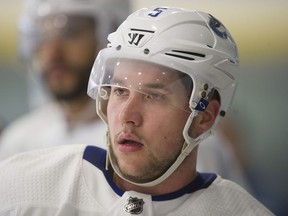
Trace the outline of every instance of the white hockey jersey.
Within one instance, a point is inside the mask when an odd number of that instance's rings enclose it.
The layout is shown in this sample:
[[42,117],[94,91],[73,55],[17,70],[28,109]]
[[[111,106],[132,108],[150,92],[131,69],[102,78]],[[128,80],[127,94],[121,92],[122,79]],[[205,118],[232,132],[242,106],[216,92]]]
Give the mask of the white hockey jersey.
[[122,216],[134,215],[149,216],[202,216],[223,216],[228,215],[258,216],[274,215],[238,185],[213,174],[199,173],[195,180],[178,191],[157,196],[153,196],[132,191],[123,191],[114,184],[110,174],[105,168],[106,151],[94,146],[72,145],[46,149],[20,154],[0,162],[0,216]]

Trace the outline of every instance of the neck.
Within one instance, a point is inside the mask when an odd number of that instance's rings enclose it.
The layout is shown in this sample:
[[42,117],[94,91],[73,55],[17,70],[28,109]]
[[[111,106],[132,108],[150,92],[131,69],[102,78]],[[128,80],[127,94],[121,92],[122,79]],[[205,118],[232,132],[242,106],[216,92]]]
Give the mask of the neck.
[[142,193],[152,195],[161,195],[177,191],[184,187],[190,183],[195,179],[197,174],[196,171],[196,167],[197,149],[195,148],[174,173],[165,180],[157,185],[150,187],[144,187],[136,185],[135,185],[124,180],[115,173],[114,174],[114,181],[116,185],[124,191],[128,191],[131,190]]

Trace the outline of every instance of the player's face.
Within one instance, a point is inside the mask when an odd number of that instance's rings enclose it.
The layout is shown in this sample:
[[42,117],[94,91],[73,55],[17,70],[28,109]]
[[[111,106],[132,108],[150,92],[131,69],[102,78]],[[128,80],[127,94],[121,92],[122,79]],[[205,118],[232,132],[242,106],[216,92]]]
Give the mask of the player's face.
[[95,34],[95,27],[93,21],[86,17],[67,17],[59,16],[48,19],[42,24],[46,27],[44,35],[41,36],[42,40],[35,53],[36,61],[39,67],[46,85],[56,99],[65,100],[69,100],[82,95],[86,95],[87,84],[92,66],[94,61],[97,49],[97,46]]
[[[111,141],[110,149],[112,162],[116,165],[124,177],[136,182],[147,182],[157,178],[168,169],[178,156],[184,142],[182,132],[189,115],[189,111],[183,111],[189,109],[187,92],[177,73],[170,71],[165,71],[158,66],[137,62],[125,62],[115,70],[111,83],[112,85],[107,110],[107,115]],[[136,90],[128,86],[142,86]],[[141,76],[141,82],[139,82],[138,76]],[[117,83],[124,87],[113,85]],[[165,72],[165,78],[162,77]]]

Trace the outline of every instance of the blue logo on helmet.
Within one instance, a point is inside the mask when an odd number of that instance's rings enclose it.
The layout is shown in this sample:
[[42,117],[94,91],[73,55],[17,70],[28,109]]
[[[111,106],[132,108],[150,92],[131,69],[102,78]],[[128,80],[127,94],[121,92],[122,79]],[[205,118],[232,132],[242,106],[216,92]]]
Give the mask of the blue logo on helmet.
[[221,22],[211,15],[210,16],[209,25],[212,30],[220,37],[224,39],[227,39],[228,36],[227,31],[225,27]]

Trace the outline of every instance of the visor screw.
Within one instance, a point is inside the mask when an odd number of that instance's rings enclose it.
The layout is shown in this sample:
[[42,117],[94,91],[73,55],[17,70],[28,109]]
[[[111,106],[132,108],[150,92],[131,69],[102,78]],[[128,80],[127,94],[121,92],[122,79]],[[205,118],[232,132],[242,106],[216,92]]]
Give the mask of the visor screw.
[[201,93],[201,97],[204,98],[206,97],[206,92],[204,91],[202,92]]
[[149,54],[150,50],[146,48],[145,50],[144,48],[144,54]]
[[121,49],[121,45],[118,45],[116,48],[116,50],[120,50]]
[[222,110],[220,112],[220,116],[223,117],[225,116],[226,112]]
[[203,89],[206,90],[208,90],[209,85],[206,83],[203,84]]

